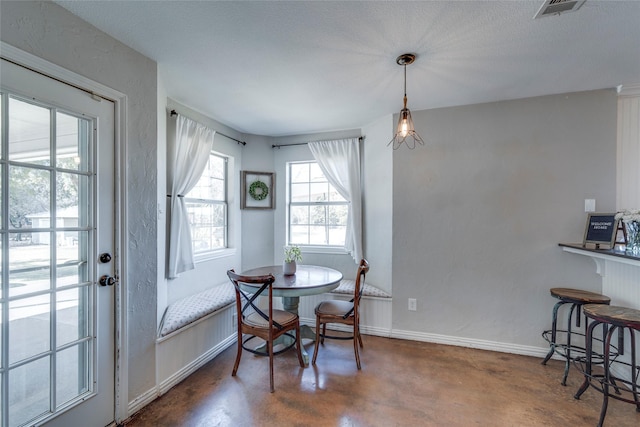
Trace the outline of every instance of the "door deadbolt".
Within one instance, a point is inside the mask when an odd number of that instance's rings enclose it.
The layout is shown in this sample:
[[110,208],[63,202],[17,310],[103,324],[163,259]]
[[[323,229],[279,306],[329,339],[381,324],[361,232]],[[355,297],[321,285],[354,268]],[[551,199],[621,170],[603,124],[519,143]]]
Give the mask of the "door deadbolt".
[[102,286],[112,286],[115,284],[116,280],[114,277],[106,275],[102,275],[99,280],[99,284]]
[[112,259],[112,257],[110,253],[102,253],[101,255],[100,253],[99,259],[101,263],[107,263],[111,261]]

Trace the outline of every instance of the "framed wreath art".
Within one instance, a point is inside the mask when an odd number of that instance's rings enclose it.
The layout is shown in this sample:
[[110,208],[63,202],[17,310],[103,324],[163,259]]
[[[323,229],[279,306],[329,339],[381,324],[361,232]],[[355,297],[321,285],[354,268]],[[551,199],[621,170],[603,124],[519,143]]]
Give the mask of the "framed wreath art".
[[274,209],[275,203],[274,191],[275,185],[275,174],[270,172],[241,171],[241,209]]

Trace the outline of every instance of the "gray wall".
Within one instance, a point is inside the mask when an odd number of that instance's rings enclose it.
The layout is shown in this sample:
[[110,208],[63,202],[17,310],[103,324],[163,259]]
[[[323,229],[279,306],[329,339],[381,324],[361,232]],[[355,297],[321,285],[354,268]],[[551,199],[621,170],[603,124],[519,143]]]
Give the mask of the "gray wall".
[[127,215],[124,219],[127,229],[126,242],[127,264],[135,267],[127,269],[127,276],[120,278],[127,294],[128,356],[129,374],[128,381],[128,395],[132,397],[140,395],[155,386],[155,363],[157,255],[157,212],[156,208],[157,184],[156,146],[157,140],[156,110],[157,100],[157,67],[156,63],[96,29],[57,5],[49,2],[13,2],[1,1],[0,6],[0,37],[2,41],[128,95],[127,114],[126,154],[126,203]]
[[[542,347],[540,332],[551,325],[549,319],[553,301],[548,295],[550,287],[564,285],[599,291],[601,283],[589,261],[563,253],[556,243],[581,241],[585,223],[584,198],[595,198],[600,212],[614,211],[616,187],[616,94],[613,89],[415,112],[413,118],[427,145],[412,151],[404,148],[394,152],[393,166],[393,329]],[[407,298],[418,298],[418,311],[407,311]]]
[[365,137],[363,155],[364,194],[363,199],[363,243],[365,255],[371,266],[365,281],[392,294],[393,274],[392,268],[393,216],[393,149],[386,146],[393,136],[395,128],[392,115],[388,115],[364,127],[362,132]]

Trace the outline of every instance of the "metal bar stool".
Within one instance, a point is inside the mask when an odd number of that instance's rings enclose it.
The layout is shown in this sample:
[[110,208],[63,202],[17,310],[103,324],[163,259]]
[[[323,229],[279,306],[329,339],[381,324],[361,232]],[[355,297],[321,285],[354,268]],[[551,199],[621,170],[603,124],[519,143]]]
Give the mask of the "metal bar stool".
[[[579,357],[584,356],[586,349],[578,344],[572,342],[572,336],[586,336],[586,332],[576,331],[572,330],[573,318],[575,312],[575,324],[578,329],[581,325],[581,309],[583,305],[588,304],[608,305],[610,302],[610,298],[604,295],[592,292],[577,289],[567,288],[550,288],[550,295],[560,300],[554,306],[552,314],[552,329],[544,331],[542,334],[543,338],[549,342],[550,346],[549,352],[541,363],[545,365],[555,352],[565,359],[565,366],[563,378],[561,384],[565,387],[569,371],[570,363]],[[560,307],[566,304],[570,304],[567,315],[567,330],[557,329],[558,312]],[[559,334],[566,334],[566,340],[559,340]],[[585,319],[585,329],[587,323]]]
[[[626,402],[634,404],[637,412],[640,412],[640,367],[637,363],[635,333],[640,331],[640,310],[624,307],[604,305],[584,305],[583,310],[586,317],[592,321],[587,330],[587,345],[586,362],[584,366],[585,380],[574,397],[578,399],[590,385],[597,390],[603,393],[603,401],[598,426],[602,427],[606,414],[609,397]],[[604,341],[604,353],[603,372],[593,373],[592,355],[589,351],[592,346],[592,337],[593,329],[601,323],[609,328]],[[611,340],[615,331],[619,331],[619,342],[622,338],[626,328],[629,332],[631,353],[628,361],[621,361],[618,356],[623,353],[624,343],[619,343],[619,354],[611,344]],[[611,387],[616,391],[611,394]]]

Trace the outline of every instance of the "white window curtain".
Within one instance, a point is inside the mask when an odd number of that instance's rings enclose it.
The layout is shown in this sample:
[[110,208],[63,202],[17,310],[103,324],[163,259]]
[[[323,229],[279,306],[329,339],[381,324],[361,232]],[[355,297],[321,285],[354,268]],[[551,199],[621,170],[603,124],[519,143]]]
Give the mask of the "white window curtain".
[[363,257],[362,244],[361,176],[359,138],[347,139],[330,141],[310,142],[308,145],[314,157],[325,176],[340,194],[344,198],[349,202],[349,206],[346,231],[345,249],[349,252],[358,264]]
[[195,268],[189,222],[184,197],[197,183],[205,168],[212,148],[215,131],[179,114],[176,120],[176,128],[173,152],[170,155],[169,160],[172,166],[168,172],[171,187],[170,200],[170,222],[168,278],[175,278],[181,273]]

